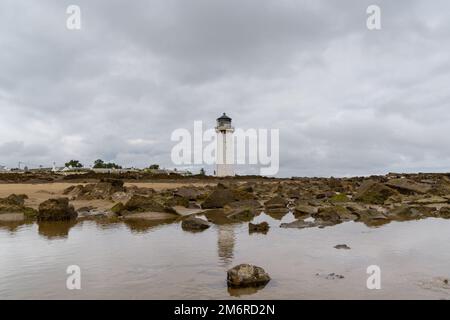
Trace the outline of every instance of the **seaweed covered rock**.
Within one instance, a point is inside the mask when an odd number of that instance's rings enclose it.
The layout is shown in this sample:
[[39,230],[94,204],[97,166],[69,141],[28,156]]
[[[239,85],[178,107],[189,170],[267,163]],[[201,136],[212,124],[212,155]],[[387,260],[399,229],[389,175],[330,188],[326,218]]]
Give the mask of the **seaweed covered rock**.
[[383,204],[390,197],[398,194],[396,191],[381,183],[371,180],[365,180],[361,185],[354,196],[354,200],[360,202],[372,204]]
[[268,283],[271,279],[269,275],[263,268],[256,266],[248,264],[241,264],[232,268],[227,271],[227,282],[228,286],[233,287],[255,287],[262,286]]
[[286,209],[286,208],[288,201],[284,198],[279,196],[275,196],[275,197],[269,200],[264,203],[264,207],[269,210],[278,209]]
[[60,221],[76,219],[77,218],[77,214],[73,206],[69,204],[69,198],[58,198],[56,199],[50,199],[43,202],[39,205],[37,216],[38,221]]
[[64,190],[63,194],[69,196],[73,199],[81,200],[104,199],[111,199],[115,193],[124,193],[126,190],[123,181],[119,179],[103,179],[99,182],[94,184],[80,185],[70,186]]
[[25,199],[28,199],[28,196],[23,194],[18,195],[12,194],[5,198],[0,198],[0,214],[20,214],[20,219],[27,218],[33,218],[36,216],[37,212],[35,209],[25,206]]
[[247,200],[254,199],[254,194],[241,190],[236,189],[232,186],[229,186],[219,183],[217,187],[210,193],[202,204],[202,208],[207,209],[222,208],[226,205],[236,201]]
[[156,200],[152,197],[148,197],[139,195],[133,195],[126,203],[124,206],[123,211],[136,212],[159,212],[176,213],[173,209],[162,204]]

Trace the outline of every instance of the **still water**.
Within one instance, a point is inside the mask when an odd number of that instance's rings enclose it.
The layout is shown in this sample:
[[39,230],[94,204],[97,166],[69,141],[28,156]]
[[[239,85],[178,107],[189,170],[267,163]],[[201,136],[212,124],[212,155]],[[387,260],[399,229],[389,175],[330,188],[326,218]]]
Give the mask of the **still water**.
[[[151,222],[127,224],[86,221],[75,224],[58,223],[39,225],[35,223],[16,226],[0,226],[0,299],[234,299],[238,298],[259,299],[400,299],[450,299],[450,286],[443,281],[450,276],[450,220],[434,219],[405,222],[395,222],[376,228],[370,228],[360,223],[350,222],[323,229],[279,229],[279,223],[293,221],[293,214],[288,214],[280,221],[262,213],[254,221],[268,221],[272,227],[267,234],[249,234],[247,224],[215,225],[199,234],[182,231],[180,223],[169,221],[162,223]],[[228,290],[226,284],[226,270],[239,263],[250,263],[263,267],[273,279],[262,289]],[[77,264],[81,269],[81,290],[66,290],[66,267]],[[367,275],[366,268],[370,265],[378,265],[381,269],[381,290],[368,290],[366,286]],[[343,275],[343,279],[327,279],[323,276],[331,273]],[[347,244],[351,250],[338,250],[333,247],[338,244]]]

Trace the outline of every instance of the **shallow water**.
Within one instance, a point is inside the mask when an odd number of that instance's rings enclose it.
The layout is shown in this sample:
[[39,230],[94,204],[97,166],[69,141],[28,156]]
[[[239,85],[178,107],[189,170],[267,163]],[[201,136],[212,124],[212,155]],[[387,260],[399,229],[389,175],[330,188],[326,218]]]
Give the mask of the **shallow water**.
[[[350,222],[322,229],[284,229],[278,227],[280,223],[293,220],[292,214],[288,214],[280,221],[262,213],[254,220],[270,222],[271,228],[267,234],[249,234],[247,224],[215,225],[203,232],[193,233],[183,231],[179,223],[168,221],[164,223],[105,224],[89,221],[72,224],[21,225],[14,228],[0,227],[0,299],[77,299],[81,298],[172,299],[225,299],[241,297],[255,299],[337,299],[341,298],[374,299],[419,299],[450,299],[450,287],[442,281],[450,275],[450,220],[434,219],[405,222],[395,222],[376,228],[369,228],[362,224]],[[262,289],[228,290],[226,284],[226,270],[239,263],[250,263],[263,267],[273,279]],[[66,290],[66,267],[76,264],[82,268],[81,290]],[[381,290],[368,290],[366,267],[374,264],[381,267]],[[322,276],[331,273],[343,275],[343,279],[329,280]],[[333,247],[338,244],[347,244],[351,250],[338,250]]]

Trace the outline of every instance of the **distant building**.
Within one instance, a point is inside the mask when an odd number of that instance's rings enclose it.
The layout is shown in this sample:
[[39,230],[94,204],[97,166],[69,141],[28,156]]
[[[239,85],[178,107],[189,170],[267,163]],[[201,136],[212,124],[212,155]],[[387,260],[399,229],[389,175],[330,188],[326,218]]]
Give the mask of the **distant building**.
[[0,165],[0,172],[8,172],[9,171],[6,166],[4,166]]

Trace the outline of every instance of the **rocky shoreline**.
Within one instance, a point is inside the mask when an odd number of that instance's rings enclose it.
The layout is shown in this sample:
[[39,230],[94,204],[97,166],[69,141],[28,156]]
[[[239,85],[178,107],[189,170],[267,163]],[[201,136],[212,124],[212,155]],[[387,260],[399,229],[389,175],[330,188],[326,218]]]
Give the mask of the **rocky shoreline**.
[[[104,178],[92,183],[74,184],[63,190],[62,194],[52,195],[35,209],[27,205],[28,194],[13,194],[0,199],[0,223],[22,221],[34,221],[43,222],[90,219],[115,222],[137,220],[170,220],[183,222],[183,230],[199,232],[206,229],[211,224],[248,223],[256,216],[263,212],[278,220],[291,211],[297,219],[293,222],[279,224],[283,228],[323,228],[349,221],[361,222],[368,226],[379,226],[390,222],[422,219],[430,217],[450,219],[450,174],[393,174],[382,176],[338,178],[247,179],[220,179],[218,183],[211,184],[211,179],[205,179],[209,184],[201,186],[194,185],[190,179],[181,187],[158,190],[151,188],[124,184],[124,179]],[[249,223],[249,232],[265,233],[270,229],[264,225],[260,226]],[[99,209],[95,205],[95,201],[103,201],[109,207]],[[73,202],[92,204],[74,209]]]

